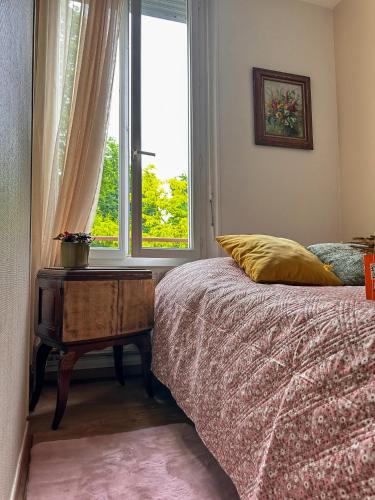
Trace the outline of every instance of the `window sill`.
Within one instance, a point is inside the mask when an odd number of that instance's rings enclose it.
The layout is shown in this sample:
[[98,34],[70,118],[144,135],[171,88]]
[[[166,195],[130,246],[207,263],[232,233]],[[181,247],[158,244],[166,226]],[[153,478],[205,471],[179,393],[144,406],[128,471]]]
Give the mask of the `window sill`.
[[122,267],[147,268],[156,271],[165,271],[189,262],[192,260],[179,258],[138,258],[134,257],[118,258],[113,258],[109,256],[102,255],[97,255],[97,252],[92,252],[89,261],[89,265],[95,267]]

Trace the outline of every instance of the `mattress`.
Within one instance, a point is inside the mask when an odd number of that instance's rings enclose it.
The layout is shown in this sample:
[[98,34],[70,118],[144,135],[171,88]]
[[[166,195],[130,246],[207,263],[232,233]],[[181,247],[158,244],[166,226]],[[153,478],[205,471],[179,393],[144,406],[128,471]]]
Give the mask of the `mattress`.
[[317,287],[257,284],[251,281],[231,258],[217,258],[186,264],[169,272],[156,287],[155,328],[153,338],[153,372],[171,391],[178,404],[193,421],[201,438],[234,483],[242,499],[284,499],[375,498],[375,302],[365,301],[364,287]]

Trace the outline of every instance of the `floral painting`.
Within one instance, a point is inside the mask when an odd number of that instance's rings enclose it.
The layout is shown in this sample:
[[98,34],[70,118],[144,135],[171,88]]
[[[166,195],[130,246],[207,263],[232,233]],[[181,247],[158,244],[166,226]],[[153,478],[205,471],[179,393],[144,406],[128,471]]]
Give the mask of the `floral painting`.
[[254,97],[255,143],[259,145],[277,146],[304,149],[313,149],[311,106],[310,78],[308,77],[262,69],[254,68],[253,72],[254,84]]
[[301,85],[295,86],[286,83],[269,80],[264,80],[264,87],[265,108],[266,128],[266,134],[290,137],[304,138],[303,104],[302,89]]

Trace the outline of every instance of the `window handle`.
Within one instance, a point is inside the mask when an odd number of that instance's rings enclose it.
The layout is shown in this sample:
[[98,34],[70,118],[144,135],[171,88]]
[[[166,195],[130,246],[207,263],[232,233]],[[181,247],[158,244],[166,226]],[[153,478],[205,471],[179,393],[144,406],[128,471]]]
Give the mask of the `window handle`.
[[156,154],[152,152],[149,152],[141,150],[135,149],[133,152],[133,158],[137,157],[135,156],[144,155],[149,156],[156,157]]

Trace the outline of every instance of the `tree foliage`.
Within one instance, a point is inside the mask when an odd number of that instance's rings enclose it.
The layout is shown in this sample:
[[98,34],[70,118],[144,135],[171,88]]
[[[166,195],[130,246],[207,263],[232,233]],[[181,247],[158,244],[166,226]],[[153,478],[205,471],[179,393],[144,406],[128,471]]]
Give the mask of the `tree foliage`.
[[[143,169],[142,178],[142,232],[143,238],[173,238],[188,239],[188,177],[184,174],[164,181],[158,178],[155,165],[150,165]],[[119,146],[115,139],[108,138],[105,151],[101,186],[96,214],[91,234],[98,236],[113,236],[118,237],[119,227]],[[143,247],[184,248],[188,246],[186,242],[155,242],[144,240]],[[97,246],[118,247],[118,242],[97,241],[93,244]]]
[[106,148],[103,161],[103,169],[100,193],[98,202],[97,213],[99,215],[104,219],[108,218],[114,221],[118,221],[119,213],[119,145],[113,138],[109,138],[106,144]]

